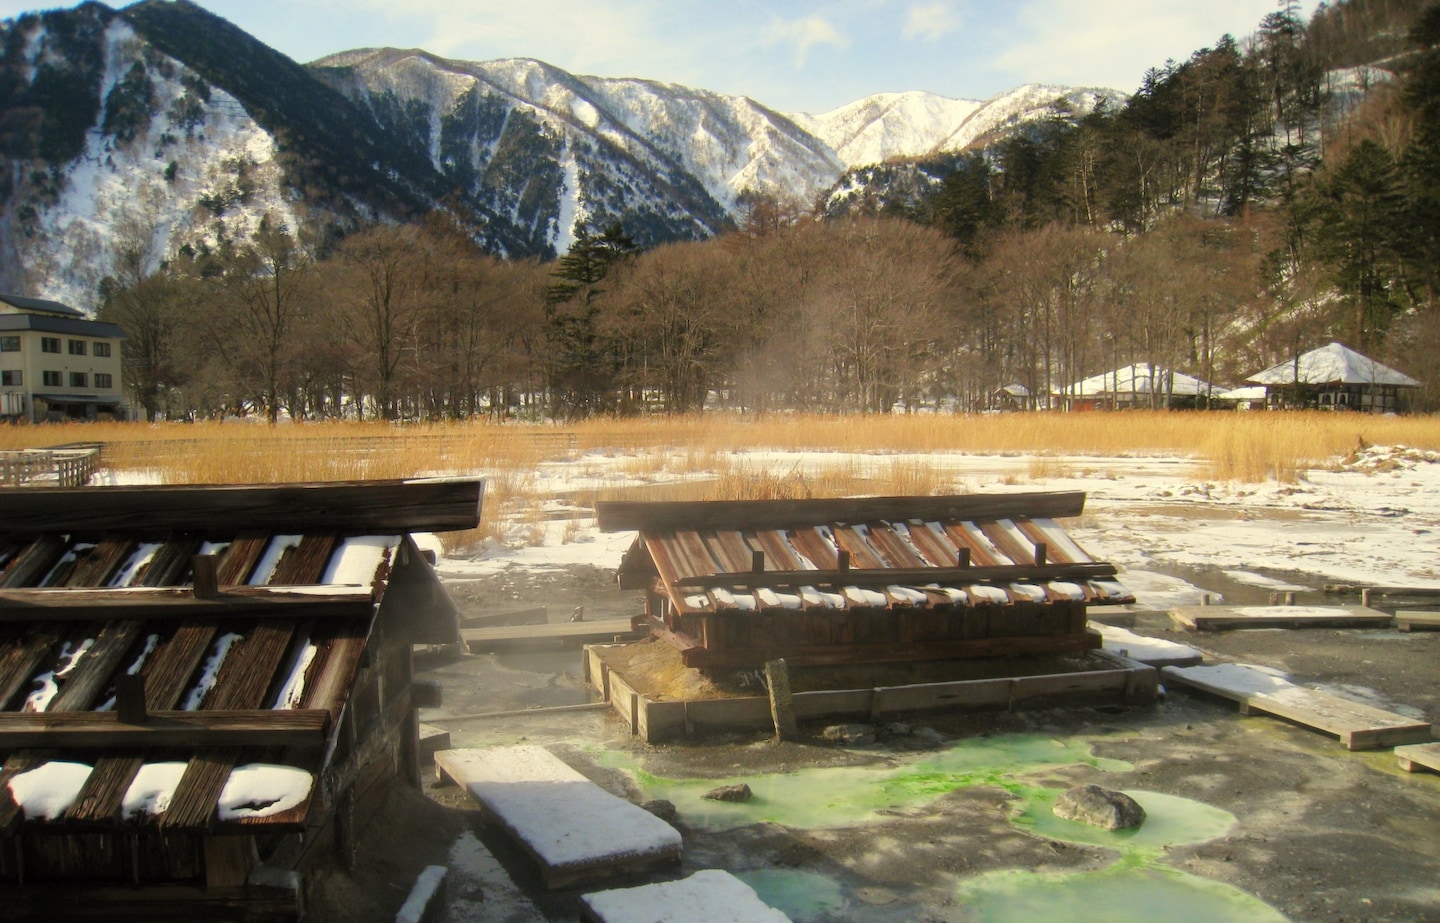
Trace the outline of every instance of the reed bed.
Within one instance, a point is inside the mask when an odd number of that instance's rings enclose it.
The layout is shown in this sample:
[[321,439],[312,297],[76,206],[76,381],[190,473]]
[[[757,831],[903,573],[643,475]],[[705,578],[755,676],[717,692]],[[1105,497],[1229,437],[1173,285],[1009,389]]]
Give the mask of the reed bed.
[[[526,495],[530,478],[543,462],[572,460],[588,453],[624,458],[624,473],[632,478],[664,478],[708,472],[723,492],[817,495],[885,482],[892,493],[923,494],[951,489],[946,478],[924,462],[906,456],[950,453],[1029,454],[1029,478],[1063,476],[1070,468],[1059,456],[1181,455],[1196,459],[1199,476],[1244,482],[1291,481],[1362,444],[1403,445],[1440,451],[1440,418],[1424,416],[1385,417],[1343,413],[1241,413],[1124,412],[1118,413],[1030,413],[964,416],[921,414],[899,416],[743,415],[713,414],[672,418],[595,420],[562,427],[479,422],[423,425],[339,422],[270,425],[247,423],[154,424],[120,423],[0,427],[0,449],[34,448],[80,442],[103,442],[107,468],[142,474],[158,483],[247,483],[375,479],[472,472],[490,476],[492,492]],[[770,473],[768,485],[756,485],[760,469],[735,453],[754,451],[851,453],[876,458],[874,463],[837,462],[833,469]]]

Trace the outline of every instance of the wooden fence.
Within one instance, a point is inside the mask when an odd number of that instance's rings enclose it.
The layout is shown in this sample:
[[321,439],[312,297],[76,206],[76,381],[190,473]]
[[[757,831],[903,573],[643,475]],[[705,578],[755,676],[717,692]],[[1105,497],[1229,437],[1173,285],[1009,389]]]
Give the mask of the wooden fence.
[[102,448],[97,444],[77,444],[44,449],[9,451],[0,451],[0,487],[52,486],[75,487],[87,485],[100,463]]

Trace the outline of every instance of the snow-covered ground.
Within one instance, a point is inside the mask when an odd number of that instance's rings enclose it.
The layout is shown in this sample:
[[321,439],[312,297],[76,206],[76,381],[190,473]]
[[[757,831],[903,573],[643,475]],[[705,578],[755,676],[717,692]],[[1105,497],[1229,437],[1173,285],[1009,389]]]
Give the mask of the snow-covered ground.
[[[1064,523],[1073,537],[1097,559],[1119,565],[1125,583],[1143,606],[1157,608],[1224,595],[1226,587],[1246,587],[1255,592],[1318,589],[1328,582],[1440,587],[1440,453],[1396,447],[1371,447],[1350,463],[1310,470],[1299,484],[1241,484],[1200,480],[1194,460],[1171,456],[1081,457],[943,454],[909,455],[848,455],[832,453],[740,452],[726,460],[733,467],[788,476],[811,474],[840,466],[879,474],[899,463],[925,466],[950,480],[949,493],[1082,490],[1088,495],[1084,515]],[[563,463],[546,463],[534,474],[534,489],[547,497],[538,522],[535,510],[517,513],[507,541],[445,556],[440,563],[441,576],[463,580],[519,567],[541,571],[577,565],[616,568],[634,534],[598,532],[593,519],[581,518],[567,499],[576,490],[656,484],[656,476],[632,476],[633,457],[594,454]]]

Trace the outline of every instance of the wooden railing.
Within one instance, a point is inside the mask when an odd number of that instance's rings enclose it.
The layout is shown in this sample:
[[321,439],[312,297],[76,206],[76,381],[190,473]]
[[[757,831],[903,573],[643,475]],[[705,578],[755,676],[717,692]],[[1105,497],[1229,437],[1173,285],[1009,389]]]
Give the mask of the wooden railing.
[[100,463],[101,447],[97,444],[76,444],[36,450],[0,451],[0,487],[52,486],[75,487],[87,485]]

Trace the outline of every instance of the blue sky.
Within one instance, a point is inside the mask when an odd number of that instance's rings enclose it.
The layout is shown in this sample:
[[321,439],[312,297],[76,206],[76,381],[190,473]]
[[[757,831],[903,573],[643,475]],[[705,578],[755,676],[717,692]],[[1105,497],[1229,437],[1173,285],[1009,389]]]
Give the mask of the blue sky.
[[[306,62],[336,51],[373,46],[418,47],[445,57],[476,60],[511,57],[536,57],[580,75],[646,78],[750,97],[777,110],[818,113],[879,91],[921,90],[957,98],[981,99],[1028,82],[1135,89],[1147,69],[1185,58],[1228,32],[1243,41],[1277,5],[1276,0],[818,0],[728,0],[719,3],[696,0],[200,0],[200,4],[296,60]],[[50,5],[0,0],[0,18]],[[1316,4],[1303,3],[1306,17]]]

